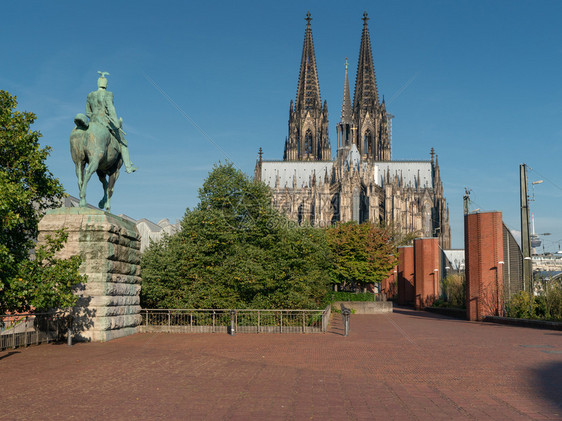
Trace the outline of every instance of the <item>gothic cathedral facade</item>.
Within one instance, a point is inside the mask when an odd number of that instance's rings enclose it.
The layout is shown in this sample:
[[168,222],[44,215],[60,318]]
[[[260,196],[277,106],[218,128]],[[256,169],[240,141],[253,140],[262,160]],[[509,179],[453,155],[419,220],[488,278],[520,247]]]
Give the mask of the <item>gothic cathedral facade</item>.
[[330,140],[328,134],[328,102],[321,100],[311,26],[311,18],[308,12],[296,100],[291,100],[289,112],[289,128],[282,161],[263,160],[261,150],[256,163],[255,178],[264,182],[273,190],[273,205],[300,223],[306,221],[315,226],[325,226],[340,222],[356,221],[360,223],[367,221],[391,226],[402,234],[414,233],[424,237],[438,237],[441,248],[450,249],[449,211],[444,196],[437,157],[432,148],[430,161],[392,161],[392,115],[387,112],[384,98],[380,102],[375,73],[366,11],[363,17],[363,26],[353,102],[350,95],[347,61],[345,67],[343,97],[340,121],[337,125],[337,144],[336,159],[332,160]]

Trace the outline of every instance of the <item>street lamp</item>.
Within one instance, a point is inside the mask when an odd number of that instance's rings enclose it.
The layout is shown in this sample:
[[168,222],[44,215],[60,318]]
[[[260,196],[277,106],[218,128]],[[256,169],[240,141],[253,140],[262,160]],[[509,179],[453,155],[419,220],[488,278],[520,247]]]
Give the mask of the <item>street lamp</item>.
[[[496,310],[498,317],[500,314],[500,306],[501,308],[500,299],[499,278],[498,272],[498,268],[499,266],[504,264],[504,262],[503,261],[499,261],[497,264],[496,269],[496,284],[497,304],[497,310]],[[502,277],[503,275],[503,270],[502,272]],[[503,316],[503,312],[502,310],[502,314]]]
[[529,200],[533,201],[535,200],[534,193],[534,187],[535,185],[543,183],[543,180],[537,180],[539,181],[532,182],[532,193],[533,191],[532,199]]

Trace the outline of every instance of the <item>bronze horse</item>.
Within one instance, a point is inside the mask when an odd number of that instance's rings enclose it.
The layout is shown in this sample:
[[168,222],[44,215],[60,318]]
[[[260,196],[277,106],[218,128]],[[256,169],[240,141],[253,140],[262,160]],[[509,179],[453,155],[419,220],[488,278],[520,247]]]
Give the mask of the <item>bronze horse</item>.
[[96,172],[103,186],[104,196],[97,206],[105,211],[110,212],[110,201],[115,183],[119,176],[119,170],[123,163],[118,139],[113,135],[107,127],[94,121],[89,121],[85,114],[77,114],[74,120],[76,127],[71,131],[70,139],[71,155],[75,164],[80,194],[80,207],[86,206],[86,189],[91,176]]

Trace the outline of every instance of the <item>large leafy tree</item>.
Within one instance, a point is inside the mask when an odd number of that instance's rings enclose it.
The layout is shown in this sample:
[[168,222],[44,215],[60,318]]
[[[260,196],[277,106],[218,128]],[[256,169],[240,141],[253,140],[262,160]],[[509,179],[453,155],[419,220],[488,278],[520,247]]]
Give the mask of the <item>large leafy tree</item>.
[[84,280],[78,274],[79,257],[64,261],[55,258],[54,253],[60,249],[66,238],[64,233],[59,233],[55,238],[51,238],[45,246],[38,248],[35,259],[29,258],[37,233],[38,222],[47,208],[52,207],[60,201],[64,193],[62,185],[49,171],[46,164],[46,159],[51,149],[39,144],[40,133],[30,128],[36,117],[33,113],[16,111],[17,102],[15,97],[0,89],[0,314],[9,311],[25,311],[32,307],[43,309],[74,303],[71,290],[72,285]]
[[341,285],[345,287],[360,287],[364,288],[369,284],[380,282],[386,278],[396,263],[396,250],[391,237],[391,232],[387,229],[379,227],[369,222],[358,224],[354,222],[350,222],[336,225],[326,229],[327,237],[333,258],[333,265],[331,271],[331,277],[332,283]]
[[251,180],[231,164],[215,165],[199,192],[200,203],[193,211],[188,209],[181,223],[180,232],[152,245],[144,254],[142,262],[143,286],[140,294],[143,306],[155,308],[318,308],[325,297],[329,282],[328,270],[330,263],[329,254],[324,231],[308,227],[300,227],[290,221],[271,206],[271,194],[269,188],[263,184]]

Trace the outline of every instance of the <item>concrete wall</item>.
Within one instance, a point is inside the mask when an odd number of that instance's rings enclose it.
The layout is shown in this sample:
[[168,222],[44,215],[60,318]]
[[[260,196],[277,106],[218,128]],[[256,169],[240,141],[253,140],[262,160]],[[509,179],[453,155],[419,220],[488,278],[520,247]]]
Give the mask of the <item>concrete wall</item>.
[[503,306],[503,247],[502,216],[501,212],[485,212],[465,215],[465,240],[466,262],[467,314],[467,320],[481,320],[486,316],[499,315],[499,311]]
[[339,301],[332,304],[339,309],[341,304],[350,309],[356,314],[375,314],[392,313],[393,309],[393,305],[391,301],[368,301],[370,302],[362,301]]

